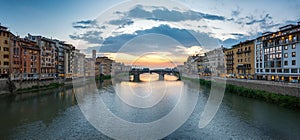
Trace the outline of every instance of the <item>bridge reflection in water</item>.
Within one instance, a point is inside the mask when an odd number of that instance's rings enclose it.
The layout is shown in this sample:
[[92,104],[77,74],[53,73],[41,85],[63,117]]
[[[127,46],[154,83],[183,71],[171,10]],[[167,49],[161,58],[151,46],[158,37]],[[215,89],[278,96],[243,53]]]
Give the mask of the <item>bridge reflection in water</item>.
[[[151,70],[147,69],[133,69],[129,71],[129,76],[133,76],[133,78],[130,78],[130,81],[135,82],[140,82],[144,80],[141,80],[141,74],[158,74],[158,80],[163,81],[161,80],[165,80],[165,75],[170,75],[170,76],[167,80],[169,79],[170,81],[170,79],[175,80],[174,78],[169,78],[173,76],[177,77],[176,81],[177,80],[181,80],[181,76],[178,70],[174,69],[155,69]],[[153,81],[152,79],[149,80]]]

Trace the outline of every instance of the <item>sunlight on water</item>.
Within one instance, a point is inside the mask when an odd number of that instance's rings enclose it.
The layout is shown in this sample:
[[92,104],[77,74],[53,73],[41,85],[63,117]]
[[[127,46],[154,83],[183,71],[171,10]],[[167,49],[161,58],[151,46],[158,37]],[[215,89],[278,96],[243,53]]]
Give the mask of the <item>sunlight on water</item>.
[[[144,82],[158,81],[157,80],[159,79],[159,75],[155,73],[149,74],[151,73],[144,73],[146,74],[141,74],[140,76],[140,80]],[[164,76],[164,80],[169,81],[175,81],[179,78],[178,77],[173,75],[169,75],[165,74]],[[131,80],[133,80],[133,76],[131,74],[130,79]]]

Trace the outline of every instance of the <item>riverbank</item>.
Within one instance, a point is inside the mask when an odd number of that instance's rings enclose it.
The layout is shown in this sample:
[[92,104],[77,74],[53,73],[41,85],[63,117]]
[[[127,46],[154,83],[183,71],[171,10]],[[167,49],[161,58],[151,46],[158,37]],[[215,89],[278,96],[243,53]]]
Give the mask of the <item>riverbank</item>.
[[24,93],[33,92],[41,90],[46,90],[55,88],[66,85],[63,83],[52,83],[48,85],[38,86],[40,85],[35,85],[31,87],[20,89],[17,90],[13,92],[13,94],[17,94]]
[[[225,93],[228,94],[234,94],[245,97],[250,98],[251,98],[279,105],[279,106],[287,108],[300,110],[300,98],[298,97],[288,95],[284,95],[276,93],[268,92],[269,91],[260,90],[249,88],[227,83],[226,86]],[[198,78],[186,77],[183,76],[183,79],[198,81],[200,84],[209,88],[211,87],[211,82],[210,80]]]
[[[2,81],[1,85],[3,88],[1,87],[1,93],[0,95],[3,96],[9,95],[20,94],[26,93],[39,91],[52,89],[60,87],[67,85],[73,85],[73,82],[77,82],[76,81],[80,82],[83,80],[78,80],[79,78],[77,79],[72,79],[62,80],[56,79],[44,81],[40,81],[34,80],[36,81],[12,81],[11,84],[13,85],[8,85],[9,82],[6,82],[9,80],[6,80],[2,79]],[[99,81],[99,80],[101,81],[109,79],[111,79],[111,77],[109,74],[108,76],[96,77],[95,76],[95,80]],[[11,92],[9,91],[9,87],[13,87],[13,91]],[[6,87],[3,86],[5,86],[6,84]]]

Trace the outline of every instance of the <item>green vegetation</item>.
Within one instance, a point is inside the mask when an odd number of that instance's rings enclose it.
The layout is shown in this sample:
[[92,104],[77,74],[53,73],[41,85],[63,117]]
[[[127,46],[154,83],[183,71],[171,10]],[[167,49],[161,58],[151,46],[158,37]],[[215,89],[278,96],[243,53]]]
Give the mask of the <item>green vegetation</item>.
[[[234,94],[245,97],[256,99],[279,105],[279,106],[294,109],[300,109],[300,98],[292,96],[287,95],[283,95],[274,93],[267,92],[265,91],[252,89],[238,86],[229,84],[227,84],[226,87],[226,94]],[[200,85],[203,85],[209,88],[211,87],[211,83],[213,82],[206,80],[202,79],[190,78],[184,77],[182,78],[186,80],[197,81],[195,82],[199,81]]]
[[260,90],[257,90],[231,85],[230,84],[226,86],[226,93],[231,93],[250,98],[252,98],[265,101],[267,102],[276,104],[283,107],[296,109],[300,109],[300,99],[297,97],[272,93]]
[[31,87],[19,89],[15,92],[30,92],[39,90],[43,90],[55,88],[65,85],[62,83],[63,84],[57,83],[52,83],[48,85],[38,86],[40,85],[35,85]]
[[111,75],[106,75],[104,76],[97,77],[94,79],[99,80],[104,80],[111,79]]

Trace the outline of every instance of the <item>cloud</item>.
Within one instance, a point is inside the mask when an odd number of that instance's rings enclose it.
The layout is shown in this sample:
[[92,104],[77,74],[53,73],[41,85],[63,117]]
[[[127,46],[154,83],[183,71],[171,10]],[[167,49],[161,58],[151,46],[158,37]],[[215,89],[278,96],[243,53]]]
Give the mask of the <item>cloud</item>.
[[177,10],[170,10],[166,8],[162,7],[151,7],[154,9],[151,11],[146,11],[143,7],[142,5],[137,5],[136,7],[132,9],[127,13],[128,17],[135,18],[145,19],[154,20],[166,21],[175,22],[190,20],[198,20],[202,19],[213,20],[219,20],[224,21],[226,17],[222,16],[216,15],[192,11],[191,10],[182,12]]
[[97,28],[103,28],[103,26],[101,27],[98,26],[97,21],[93,20],[82,20],[80,21],[74,22],[72,23],[72,27],[78,29],[82,29]]
[[176,47],[175,51],[180,53],[182,54],[189,55],[200,54],[206,52],[203,47],[199,46],[183,47],[185,46],[176,46]]
[[[220,40],[211,37],[207,34],[188,30],[184,29],[173,28],[167,25],[160,25],[160,26],[145,30],[139,30],[132,34],[123,34],[116,36],[111,36],[103,40],[102,38],[96,37],[102,33],[89,32],[79,35],[75,35],[69,36],[73,39],[81,39],[86,41],[92,44],[98,43],[97,47],[86,48],[85,52],[91,52],[92,49],[100,50],[101,52],[108,53],[114,53],[119,52],[131,54],[138,54],[149,51],[168,52],[179,53],[178,48],[175,52],[176,46],[183,46],[194,49],[192,46],[201,46],[207,49],[219,47]],[[122,49],[122,46],[130,46],[125,49]]]
[[128,19],[118,19],[116,20],[112,20],[108,22],[109,24],[114,25],[130,25],[134,23],[132,20]]
[[266,14],[263,18],[258,20],[256,19],[252,16],[246,16],[248,17],[245,17],[251,21],[246,22],[246,25],[252,25],[256,23],[266,23],[269,19],[273,19],[272,18],[269,14]]
[[86,31],[88,32],[82,34],[76,35],[78,34],[69,35],[70,38],[74,40],[82,40],[87,42],[91,44],[100,44],[104,41],[102,37],[101,38],[101,33],[103,32],[95,31]]
[[231,13],[231,16],[234,17],[238,17],[240,15],[241,11],[240,7],[237,7],[237,10],[233,10]]
[[232,33],[229,35],[238,36],[244,36],[244,34],[236,33]]

